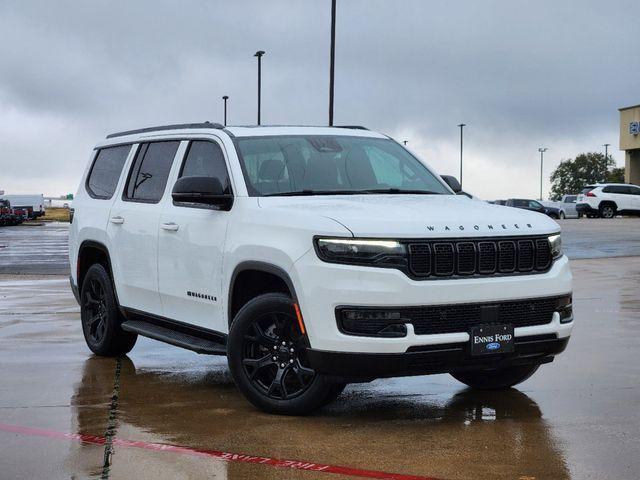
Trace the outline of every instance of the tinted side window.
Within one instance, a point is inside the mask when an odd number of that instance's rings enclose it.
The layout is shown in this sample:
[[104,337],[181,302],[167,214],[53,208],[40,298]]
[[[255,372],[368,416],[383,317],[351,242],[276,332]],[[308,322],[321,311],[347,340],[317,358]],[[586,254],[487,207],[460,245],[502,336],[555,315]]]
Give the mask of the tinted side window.
[[169,173],[180,141],[167,141],[165,142],[155,142],[141,145],[132,166],[125,194],[125,198],[131,200],[152,203],[156,203],[161,199],[165,189]]
[[223,153],[221,147],[216,143],[209,141],[192,141],[189,146],[179,177],[194,176],[216,177],[220,180],[225,194],[231,193],[230,182]]
[[628,193],[627,188],[628,187],[622,186],[608,186],[603,188],[603,192],[606,193],[620,194],[624,194]]
[[95,198],[104,199],[109,199],[113,196],[125,162],[131,148],[131,144],[113,147],[103,148],[99,150],[93,164],[87,180],[86,187],[90,195]]

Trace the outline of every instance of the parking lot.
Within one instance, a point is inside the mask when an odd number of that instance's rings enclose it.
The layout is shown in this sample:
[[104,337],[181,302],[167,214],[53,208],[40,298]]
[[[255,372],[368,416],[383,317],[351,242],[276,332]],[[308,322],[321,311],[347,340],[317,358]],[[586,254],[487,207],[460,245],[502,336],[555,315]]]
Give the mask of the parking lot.
[[637,332],[640,322],[640,219],[622,218],[610,220],[567,220],[562,222],[565,251],[572,260],[576,325],[567,351],[515,390],[504,392],[473,392],[446,375],[394,379],[349,386],[339,400],[308,418],[269,416],[254,409],[235,389],[223,358],[198,355],[143,338],[128,356],[118,360],[92,356],[83,341],[78,308],[68,286],[65,224],[0,228],[0,478],[204,478],[315,478],[466,479],[491,478],[519,480],[585,478],[637,479],[640,475],[640,383],[640,341]]

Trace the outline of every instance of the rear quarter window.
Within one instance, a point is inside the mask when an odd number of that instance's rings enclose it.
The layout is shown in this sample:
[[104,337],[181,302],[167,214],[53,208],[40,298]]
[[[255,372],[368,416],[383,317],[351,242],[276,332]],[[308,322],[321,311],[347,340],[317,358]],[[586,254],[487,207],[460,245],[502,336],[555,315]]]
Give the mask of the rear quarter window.
[[112,198],[116,188],[126,160],[132,145],[122,145],[111,147],[103,148],[99,150],[96,156],[87,179],[86,188],[91,197],[99,199],[108,199]]

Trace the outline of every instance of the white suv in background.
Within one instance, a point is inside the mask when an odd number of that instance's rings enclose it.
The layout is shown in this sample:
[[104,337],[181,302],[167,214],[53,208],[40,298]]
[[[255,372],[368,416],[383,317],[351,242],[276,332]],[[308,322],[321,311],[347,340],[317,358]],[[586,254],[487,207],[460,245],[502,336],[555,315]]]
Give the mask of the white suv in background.
[[577,200],[576,209],[579,214],[583,214],[591,216],[599,216],[603,218],[612,218],[618,214],[625,214],[640,215],[640,187],[629,184],[624,184],[611,183],[607,184],[598,184],[586,186],[578,196]]
[[93,150],[74,203],[75,210],[70,232],[71,286],[81,307],[82,328],[89,348],[98,355],[121,355],[131,351],[139,334],[203,354],[226,355],[235,384],[254,405],[270,413],[305,414],[335,399],[347,383],[368,381],[381,377],[448,373],[469,386],[482,389],[505,389],[523,381],[565,349],[573,326],[571,274],[567,258],[561,253],[560,228],[553,220],[537,213],[491,205],[456,194],[461,187],[453,177],[441,177],[391,138],[359,127],[227,127],[208,123],[149,128],[110,135]]

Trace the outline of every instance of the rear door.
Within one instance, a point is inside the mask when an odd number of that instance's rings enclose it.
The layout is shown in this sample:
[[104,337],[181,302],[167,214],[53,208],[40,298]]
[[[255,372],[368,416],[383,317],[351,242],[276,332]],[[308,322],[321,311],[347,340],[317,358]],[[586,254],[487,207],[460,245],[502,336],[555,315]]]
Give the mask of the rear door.
[[632,197],[629,190],[627,186],[621,185],[611,185],[603,188],[603,192],[608,194],[607,197],[615,202],[617,207],[617,210],[620,211],[633,209],[632,202]]
[[[158,267],[159,271],[159,291],[165,317],[216,331],[226,331],[227,325],[223,318],[221,293],[222,255],[230,213],[207,206],[169,201],[164,203],[164,208],[160,218]],[[172,178],[172,182],[183,176],[214,176],[219,178],[227,193],[232,193],[223,145],[214,140],[194,139],[187,144],[179,166]]]
[[630,195],[630,202],[632,206],[631,209],[635,210],[636,212],[640,212],[640,187],[632,185],[629,185],[627,188],[629,189]]
[[570,216],[573,217],[577,216],[576,204],[577,200],[577,195],[566,195],[563,200],[562,207],[564,211],[566,216]]
[[160,202],[167,188],[167,181],[180,141],[158,141],[139,145],[134,160],[131,165],[122,195],[116,200],[111,209],[107,231],[112,249],[111,253],[117,290],[121,305],[161,316],[162,312],[158,291],[158,275],[157,264],[159,219],[161,212]]

